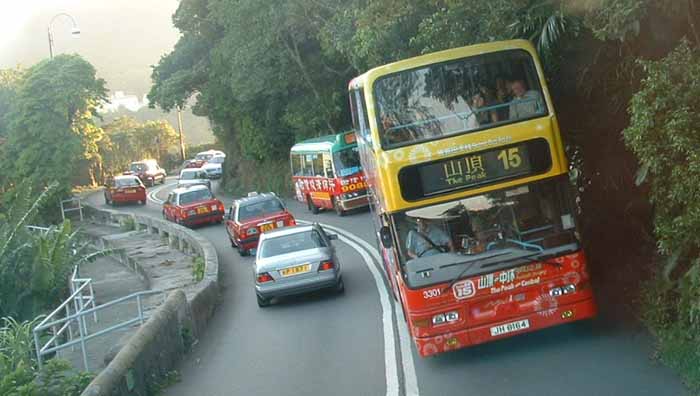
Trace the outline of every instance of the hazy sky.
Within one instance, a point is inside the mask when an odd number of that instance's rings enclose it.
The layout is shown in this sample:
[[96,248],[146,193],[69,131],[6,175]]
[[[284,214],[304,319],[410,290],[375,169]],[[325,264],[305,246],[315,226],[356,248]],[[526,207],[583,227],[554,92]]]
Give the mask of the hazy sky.
[[0,0],[0,69],[21,65],[27,67],[49,56],[47,27],[53,16],[64,11],[74,17],[81,32],[80,38],[72,38],[71,33],[72,24],[69,18],[59,17],[51,25],[54,38],[54,54],[69,53],[78,53],[89,61],[97,68],[99,76],[105,79],[111,89],[125,90],[142,95],[147,92],[150,82],[150,66],[157,63],[160,57],[171,50],[180,35],[172,25],[171,17],[179,4],[179,0]]

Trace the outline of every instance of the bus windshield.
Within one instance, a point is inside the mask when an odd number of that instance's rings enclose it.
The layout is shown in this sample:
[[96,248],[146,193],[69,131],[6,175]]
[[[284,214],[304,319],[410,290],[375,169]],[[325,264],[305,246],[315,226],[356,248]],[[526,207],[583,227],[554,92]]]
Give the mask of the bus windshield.
[[361,167],[358,148],[355,146],[333,153],[333,159],[336,171],[338,176],[343,177],[349,176],[362,170]]
[[378,80],[375,85],[379,131],[383,147],[397,147],[483,129],[545,115],[546,109],[540,84],[531,56],[525,50],[509,50],[475,56],[445,63],[441,63],[388,75]]
[[[393,219],[399,240],[401,256],[409,276],[409,284],[414,287],[448,281],[466,265],[489,259],[489,271],[501,269],[494,266],[500,265],[499,256],[504,263],[514,258],[541,256],[554,251],[578,249],[573,212],[568,195],[566,177],[545,181],[497,191],[412,210],[393,215]],[[430,277],[411,277],[410,273],[418,273],[427,268],[431,268],[433,272]],[[471,275],[486,272],[475,265],[474,270],[464,274]]]

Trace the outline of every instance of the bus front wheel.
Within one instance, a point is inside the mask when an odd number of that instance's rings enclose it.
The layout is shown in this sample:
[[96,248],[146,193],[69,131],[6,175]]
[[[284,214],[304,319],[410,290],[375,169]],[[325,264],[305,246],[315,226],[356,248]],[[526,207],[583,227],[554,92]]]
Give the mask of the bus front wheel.
[[319,213],[319,209],[313,202],[310,196],[307,196],[307,203],[309,211],[314,214],[318,214]]

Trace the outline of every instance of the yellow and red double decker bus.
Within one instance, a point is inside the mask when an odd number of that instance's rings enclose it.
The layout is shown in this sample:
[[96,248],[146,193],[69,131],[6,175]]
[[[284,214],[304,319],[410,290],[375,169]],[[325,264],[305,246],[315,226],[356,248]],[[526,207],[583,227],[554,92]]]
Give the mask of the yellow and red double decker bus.
[[422,357],[595,316],[596,309],[585,255],[580,244],[566,158],[555,112],[536,52],[528,41],[515,40],[469,46],[425,55],[374,68],[349,82],[349,96],[362,164],[366,174],[379,244],[389,285],[404,311],[410,332]]

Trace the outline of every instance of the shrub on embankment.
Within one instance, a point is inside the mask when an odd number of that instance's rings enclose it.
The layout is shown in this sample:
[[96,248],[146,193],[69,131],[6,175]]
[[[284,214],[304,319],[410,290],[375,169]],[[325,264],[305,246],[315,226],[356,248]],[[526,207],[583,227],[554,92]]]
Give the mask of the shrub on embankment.
[[700,62],[700,50],[684,40],[672,53],[657,61],[640,61],[645,73],[639,92],[632,99],[629,109],[631,120],[624,132],[624,141],[639,159],[640,166],[637,181],[649,183],[650,191],[649,197],[654,209],[654,230],[658,243],[658,251],[664,260],[655,277],[644,290],[643,319],[658,339],[662,359],[677,370],[694,389],[700,389],[700,199],[700,152]]
[[0,326],[0,395],[9,396],[75,396],[80,395],[83,389],[89,384],[93,377],[91,373],[75,373],[69,363],[58,359],[50,359],[40,370],[36,361],[32,329],[40,318],[30,321],[18,322],[11,318],[1,318]]

